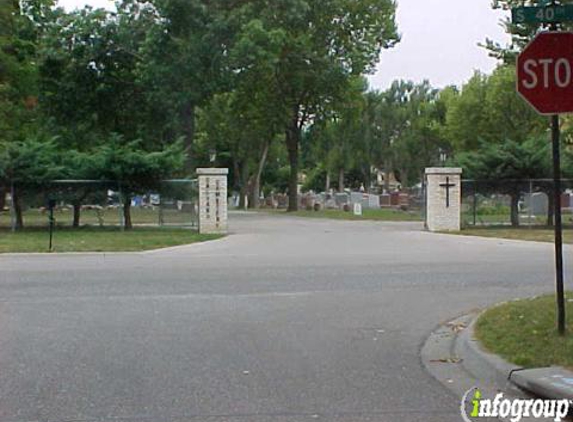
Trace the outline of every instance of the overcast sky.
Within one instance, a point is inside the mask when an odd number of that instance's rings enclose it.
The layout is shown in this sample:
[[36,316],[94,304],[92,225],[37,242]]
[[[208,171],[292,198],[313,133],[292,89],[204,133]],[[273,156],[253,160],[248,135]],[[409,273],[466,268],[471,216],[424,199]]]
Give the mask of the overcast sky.
[[[386,89],[394,79],[409,79],[418,82],[428,78],[435,87],[441,87],[451,84],[459,85],[471,77],[475,69],[490,73],[496,65],[496,61],[488,57],[487,52],[477,45],[487,37],[504,42],[507,38],[499,24],[500,19],[504,16],[503,12],[493,11],[490,6],[491,0],[399,0],[397,19],[402,40],[394,49],[383,52],[377,73],[369,78],[373,88]],[[101,7],[113,7],[114,0],[59,0],[59,4],[67,8],[81,7],[85,4]]]

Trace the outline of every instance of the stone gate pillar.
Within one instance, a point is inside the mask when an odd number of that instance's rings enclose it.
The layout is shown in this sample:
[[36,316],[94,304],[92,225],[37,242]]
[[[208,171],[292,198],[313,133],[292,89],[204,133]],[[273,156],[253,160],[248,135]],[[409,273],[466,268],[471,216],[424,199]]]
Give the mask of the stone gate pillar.
[[220,168],[197,168],[199,191],[199,232],[202,234],[226,234],[228,226],[227,222],[228,214],[227,187],[227,179],[229,170]]
[[425,173],[426,183],[426,226],[428,230],[433,232],[440,231],[461,231],[461,182],[462,168],[427,168]]

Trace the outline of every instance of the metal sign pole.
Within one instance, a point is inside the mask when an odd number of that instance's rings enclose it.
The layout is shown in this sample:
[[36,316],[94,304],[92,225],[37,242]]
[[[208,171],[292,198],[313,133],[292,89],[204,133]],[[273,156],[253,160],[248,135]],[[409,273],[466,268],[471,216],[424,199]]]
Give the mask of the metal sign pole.
[[554,179],[554,209],[555,222],[554,226],[555,230],[555,250],[556,272],[557,305],[558,309],[558,330],[560,335],[565,335],[566,331],[566,322],[565,299],[564,288],[563,265],[562,213],[561,208],[561,176],[560,153],[560,122],[559,115],[554,115],[551,117],[552,133],[553,155]]
[[55,222],[54,217],[55,200],[50,199],[48,203],[49,207],[49,252],[53,252],[53,234]]
[[[561,194],[562,190],[561,185],[561,177],[560,136],[560,119],[559,114],[553,114],[551,118],[552,147],[553,151],[554,187],[554,208],[555,246],[556,276],[556,288],[558,331],[561,336],[566,335],[566,313],[565,304],[563,258],[563,230],[562,223]],[[553,22],[550,26],[551,30],[556,31],[558,27],[557,23]],[[555,0],[550,3],[555,7]]]
[[[558,22],[573,21],[573,12],[569,16],[565,13],[558,17],[556,11],[556,1],[552,0],[550,8],[545,6],[540,9],[541,15],[537,17],[539,23],[549,23],[549,31],[540,32],[525,48],[517,60],[517,92],[541,114],[551,116],[551,135],[553,155],[553,182],[554,195],[556,290],[557,312],[557,322],[559,334],[564,336],[566,332],[566,316],[563,271],[563,253],[561,193],[560,136],[560,113],[573,112],[573,85],[570,71],[566,84],[562,79],[562,73],[556,65],[552,71],[546,66],[542,64],[548,60],[552,63],[567,63],[570,67],[570,58],[573,54],[573,32],[558,32]],[[522,23],[528,21],[525,15],[528,10],[517,8],[514,14],[514,23]]]

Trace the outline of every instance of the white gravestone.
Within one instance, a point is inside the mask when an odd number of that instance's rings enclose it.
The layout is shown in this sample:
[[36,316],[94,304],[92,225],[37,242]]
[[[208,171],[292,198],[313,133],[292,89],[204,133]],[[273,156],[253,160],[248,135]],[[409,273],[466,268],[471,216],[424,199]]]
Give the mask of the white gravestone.
[[378,195],[369,194],[369,208],[372,209],[380,209],[380,200]]
[[426,226],[429,231],[461,231],[461,182],[462,168],[426,168]]
[[228,169],[210,168],[201,168],[197,170],[199,189],[199,232],[202,234],[226,234],[228,227],[227,219],[228,215],[227,184]]

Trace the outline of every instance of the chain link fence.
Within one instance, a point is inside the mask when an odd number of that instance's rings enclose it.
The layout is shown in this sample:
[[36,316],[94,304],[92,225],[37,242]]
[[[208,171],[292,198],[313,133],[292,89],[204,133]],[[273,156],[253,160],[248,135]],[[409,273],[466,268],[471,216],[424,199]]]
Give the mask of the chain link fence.
[[52,208],[55,226],[60,228],[85,227],[125,227],[127,223],[126,218],[131,220],[132,226],[162,226],[191,228],[196,229],[198,225],[198,187],[197,180],[163,180],[156,189],[143,193],[130,193],[121,182],[89,180],[57,180],[37,186],[13,184],[0,190],[0,229],[36,228],[49,227]]
[[[506,180],[498,181],[462,180],[462,223],[464,227],[483,226],[514,226],[545,227],[553,225],[554,217],[554,184],[552,179],[526,179],[522,180]],[[564,225],[573,227],[573,179],[562,179],[561,205]]]

